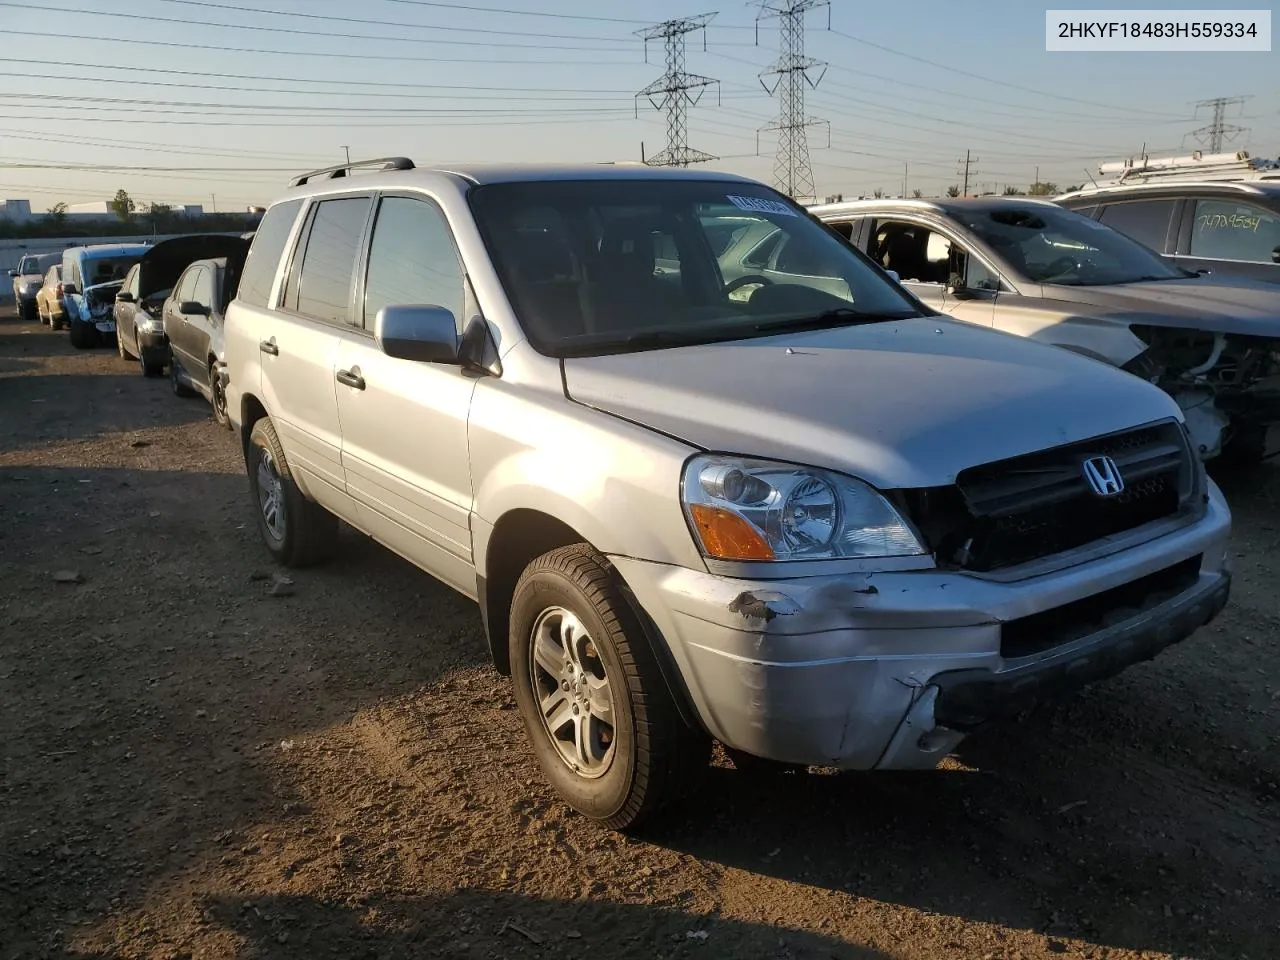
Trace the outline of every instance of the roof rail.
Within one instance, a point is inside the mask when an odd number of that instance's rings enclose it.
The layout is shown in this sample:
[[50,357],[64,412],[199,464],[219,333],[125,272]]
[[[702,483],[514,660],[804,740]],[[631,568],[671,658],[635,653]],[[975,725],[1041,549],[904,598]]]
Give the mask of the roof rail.
[[332,179],[346,177],[353,170],[363,168],[376,167],[381,170],[410,170],[415,169],[415,165],[411,159],[404,157],[389,157],[362,161],[350,162],[312,171],[293,178],[290,182],[290,187],[295,187],[303,185],[316,178]]

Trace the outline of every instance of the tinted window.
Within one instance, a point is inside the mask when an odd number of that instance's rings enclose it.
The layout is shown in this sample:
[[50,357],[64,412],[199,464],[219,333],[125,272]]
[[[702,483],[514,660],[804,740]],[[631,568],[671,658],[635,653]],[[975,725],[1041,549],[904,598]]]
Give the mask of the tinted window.
[[197,274],[190,299],[207,307],[212,307],[212,284],[209,268],[201,268]]
[[1254,262],[1272,263],[1280,248],[1280,215],[1248,204],[1224,200],[1201,200],[1196,202],[1190,247],[1191,256]]
[[265,214],[254,236],[242,274],[237,294],[238,298],[254,306],[267,307],[277,269],[295,219],[303,201],[299,199],[282,202],[269,208]]
[[[1108,226],[1158,252],[1164,252],[1168,228],[1176,203],[1175,199],[1153,199],[1138,201],[1123,202],[1105,206],[1100,219]],[[1077,210],[1078,213],[1087,215],[1085,211]]]
[[122,281],[130,268],[141,258],[141,254],[128,256],[100,256],[92,258],[86,258],[84,262],[85,278],[85,285],[90,286],[117,281]]
[[383,200],[379,208],[372,238],[363,314],[365,327],[372,329],[377,312],[384,306],[413,304],[439,306],[450,310],[460,323],[463,319],[463,273],[448,224],[439,209],[429,201],[392,197]]
[[319,203],[308,234],[300,268],[296,304],[297,313],[325,322],[348,323],[351,285],[355,270],[357,256],[371,201],[367,196],[323,201]]

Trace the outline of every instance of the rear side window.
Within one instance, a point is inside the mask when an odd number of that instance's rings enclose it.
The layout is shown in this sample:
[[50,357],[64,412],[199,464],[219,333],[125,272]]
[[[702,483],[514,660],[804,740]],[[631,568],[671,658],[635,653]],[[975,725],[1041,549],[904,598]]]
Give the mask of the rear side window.
[[[1123,202],[1105,206],[1100,219],[1104,224],[1160,253],[1164,252],[1168,228],[1176,203],[1175,199],[1153,199]],[[1076,212],[1088,215],[1085,211],[1077,210]]]
[[464,320],[464,294],[463,273],[450,229],[441,211],[431,201],[389,196],[380,203],[371,244],[363,314],[365,328],[372,330],[378,310],[389,305],[431,305],[447,308],[461,324]]
[[298,199],[279,203],[267,210],[254,236],[238,289],[237,297],[247,303],[259,307],[267,307],[276,273],[293,225],[303,201]]
[[360,245],[371,202],[370,197],[355,197],[322,201],[318,203],[306,241],[298,275],[295,310],[300,314],[322,322],[347,323],[349,319],[350,294]]
[[1190,256],[1260,263],[1280,262],[1280,215],[1253,205],[1229,200],[1197,200],[1190,242]]

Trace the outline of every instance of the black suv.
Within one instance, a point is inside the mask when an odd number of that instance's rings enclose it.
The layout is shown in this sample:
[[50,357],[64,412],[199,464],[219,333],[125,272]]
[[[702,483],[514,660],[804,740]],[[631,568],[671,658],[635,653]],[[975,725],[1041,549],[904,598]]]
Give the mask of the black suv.
[[1251,181],[1222,181],[1137,184],[1091,187],[1058,197],[1054,202],[1100,221],[1175,261],[1186,269],[1247,276],[1280,285],[1280,178]]

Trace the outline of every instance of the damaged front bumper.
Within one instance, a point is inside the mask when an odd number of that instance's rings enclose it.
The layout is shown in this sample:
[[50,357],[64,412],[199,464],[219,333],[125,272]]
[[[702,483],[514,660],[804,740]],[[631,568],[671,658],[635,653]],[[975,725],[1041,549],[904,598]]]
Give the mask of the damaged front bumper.
[[1103,557],[1026,579],[937,571],[860,574],[749,581],[621,557],[610,558],[661,636],[695,710],[709,733],[729,746],[771,760],[854,769],[932,769],[970,731],[990,720],[1116,673],[1187,637],[1219,613],[1228,600],[1230,512],[1219,490],[1211,485],[1208,508],[1197,522]]

